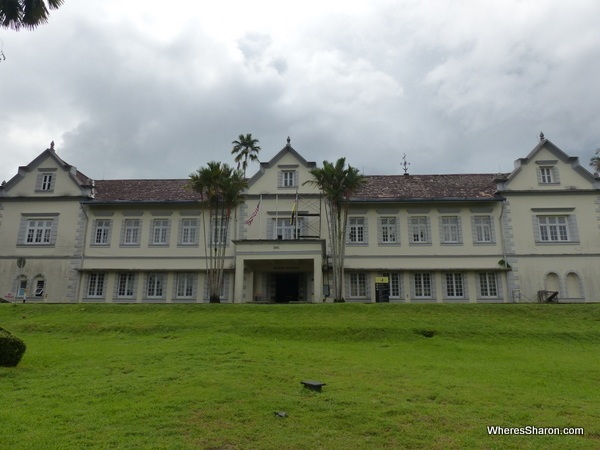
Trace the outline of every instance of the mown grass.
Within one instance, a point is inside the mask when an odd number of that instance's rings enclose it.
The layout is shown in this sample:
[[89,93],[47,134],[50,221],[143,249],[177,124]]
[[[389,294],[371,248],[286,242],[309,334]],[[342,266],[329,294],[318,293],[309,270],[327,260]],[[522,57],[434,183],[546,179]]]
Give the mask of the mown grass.
[[[579,449],[600,448],[600,305],[81,305],[17,305],[0,305],[0,325],[25,340],[28,348],[18,368],[0,368],[0,448],[22,449],[141,448],[270,449],[458,448]],[[535,426],[584,427],[585,436],[488,436],[487,425],[511,427]],[[327,382],[322,393],[307,391],[299,383],[306,378]],[[275,417],[274,411],[286,411],[288,418]]]

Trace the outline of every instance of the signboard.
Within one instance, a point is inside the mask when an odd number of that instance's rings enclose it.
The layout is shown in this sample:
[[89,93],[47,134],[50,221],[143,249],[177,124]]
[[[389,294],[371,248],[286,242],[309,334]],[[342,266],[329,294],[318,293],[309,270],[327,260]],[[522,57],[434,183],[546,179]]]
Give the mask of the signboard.
[[389,277],[376,277],[375,279],[375,283],[389,283]]

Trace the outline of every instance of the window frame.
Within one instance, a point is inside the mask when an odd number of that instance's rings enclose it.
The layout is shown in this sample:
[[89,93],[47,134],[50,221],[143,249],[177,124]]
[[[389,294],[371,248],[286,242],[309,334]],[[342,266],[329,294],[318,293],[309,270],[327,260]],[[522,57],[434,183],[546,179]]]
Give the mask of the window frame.
[[[492,216],[488,215],[475,215],[472,222],[473,230],[474,243],[479,244],[490,244],[494,243],[494,236],[493,229]],[[486,231],[489,235],[489,239],[485,239],[486,235]]]
[[88,276],[88,282],[86,292],[86,298],[104,298],[105,283],[106,275],[104,272],[91,272]]
[[398,227],[398,220],[396,216],[382,216],[378,218],[381,232],[380,237],[380,244],[399,244]]
[[123,226],[123,231],[122,246],[139,246],[141,241],[141,219],[134,219],[128,218],[124,219]]
[[152,220],[151,246],[169,246],[169,240],[170,220],[163,218],[156,218]]
[[366,234],[366,217],[362,216],[354,216],[348,218],[348,231],[347,244],[363,244],[367,243]]
[[[538,235],[540,243],[565,243],[572,242],[571,231],[569,228],[569,215],[545,215],[537,215]],[[564,224],[559,224],[560,220],[564,220]],[[552,219],[556,223],[549,223]],[[553,235],[556,239],[552,239]]]
[[466,298],[465,282],[465,278],[464,273],[460,272],[447,272],[444,274],[445,294],[446,298],[451,299],[462,299]]
[[433,277],[432,273],[428,272],[415,272],[411,275],[413,276],[413,284],[414,290],[413,295],[415,299],[433,299]]
[[291,188],[296,187],[296,170],[282,170],[281,173],[281,187],[286,188]]
[[419,245],[431,243],[431,239],[429,227],[429,216],[411,216],[408,218],[409,226],[409,239],[411,244],[415,244]]
[[462,241],[461,237],[460,220],[459,216],[455,215],[450,216],[440,216],[440,231],[441,243],[446,244],[460,244]]
[[135,272],[121,272],[117,274],[116,291],[116,297],[123,299],[135,298],[136,294],[135,289]]
[[496,272],[478,272],[478,278],[479,294],[480,298],[499,298],[500,294],[498,283],[498,278]]
[[94,238],[93,245],[110,245],[110,232],[112,223],[111,219],[96,219],[94,226]]
[[367,277],[365,272],[349,272],[349,298],[367,298]]
[[53,245],[52,237],[54,226],[54,219],[40,218],[41,219],[30,218],[26,218],[24,242],[22,243],[25,245]]
[[[185,246],[192,246],[198,244],[198,219],[194,218],[181,218],[181,231],[180,240],[179,244]],[[187,236],[185,235],[187,231]]]

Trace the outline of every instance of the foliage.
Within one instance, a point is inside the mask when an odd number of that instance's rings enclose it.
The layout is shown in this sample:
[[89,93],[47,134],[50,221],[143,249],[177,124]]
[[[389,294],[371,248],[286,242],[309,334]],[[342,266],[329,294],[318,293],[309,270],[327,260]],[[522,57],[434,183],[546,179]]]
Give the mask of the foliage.
[[600,148],[597,148],[595,153],[599,156],[596,156],[592,157],[590,161],[590,166],[594,169],[595,173],[600,173]]
[[0,0],[0,28],[11,28],[17,30],[22,28],[33,29],[39,25],[47,23],[49,15],[50,9],[58,9],[64,2],[64,0]]
[[253,161],[258,161],[258,154],[261,150],[258,139],[253,138],[251,133],[245,134],[247,135],[240,134],[237,140],[232,141],[233,147],[231,154],[236,154],[235,160],[238,170],[242,170],[244,177],[246,176],[246,172],[248,165],[248,160]]
[[0,366],[5,367],[16,367],[19,363],[26,349],[26,345],[23,341],[6,330],[0,327]]
[[225,258],[232,211],[244,201],[243,190],[247,187],[247,183],[242,173],[223,163],[213,161],[190,175],[190,185],[192,189],[199,193],[208,210],[208,214],[203,214],[205,253],[208,257],[207,272],[207,279],[210,301],[216,303],[220,302],[220,295],[223,279]]
[[345,158],[339,158],[335,164],[327,161],[323,161],[323,168],[313,168],[310,172],[314,179],[304,182],[317,186],[323,193],[325,201],[332,261],[334,302],[344,302],[343,288],[344,284],[344,266],[346,235],[350,197],[360,189],[366,182],[366,178],[359,173],[358,169],[346,164]]
[[[284,305],[164,305],[142,304],[0,305],[0,322],[27,340],[28,351],[16,369],[0,368],[0,447],[12,449],[150,448],[303,449],[382,449],[403,448],[426,449],[496,448],[509,449],[598,449],[600,426],[598,378],[600,331],[600,304],[574,305],[551,304],[439,305],[347,304]],[[585,436],[488,436],[488,425],[584,427]],[[327,383],[321,394],[308,391],[299,384],[307,378]],[[437,332],[429,338],[416,332],[421,330]],[[285,411],[287,419],[276,417],[273,411]]]

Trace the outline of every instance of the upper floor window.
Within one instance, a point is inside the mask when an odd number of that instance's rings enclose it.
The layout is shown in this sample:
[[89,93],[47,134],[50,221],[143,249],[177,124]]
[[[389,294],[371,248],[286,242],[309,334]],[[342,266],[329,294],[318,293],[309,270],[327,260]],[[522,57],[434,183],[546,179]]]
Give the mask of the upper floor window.
[[168,243],[169,219],[153,219],[152,240],[152,245],[167,245]]
[[459,218],[456,216],[447,216],[441,218],[441,239],[442,243],[461,243],[461,238]]
[[274,238],[288,240],[297,238],[297,227],[296,223],[292,222],[292,218],[280,218],[272,220],[275,221],[275,234]]
[[28,220],[27,225],[25,243],[28,244],[51,244],[51,240],[53,224],[53,220]]
[[552,167],[540,167],[540,171],[541,183],[552,183],[553,181],[552,171]]
[[216,217],[212,217],[211,222],[211,226],[212,230],[211,235],[211,244],[215,245],[224,245],[227,243],[228,219],[224,217],[217,219]]
[[50,191],[52,187],[53,174],[49,173],[44,173],[46,174],[42,174],[42,179],[41,190],[46,191]]
[[570,240],[567,216],[538,216],[539,234],[540,241],[545,242],[569,241]]
[[111,226],[111,219],[98,219],[95,221],[94,238],[94,245],[109,245],[109,238]]
[[124,222],[122,241],[122,245],[139,245],[140,241],[140,219],[126,219]]
[[560,184],[558,167],[556,166],[557,160],[547,160],[545,161],[536,161],[537,166],[537,176],[539,184]]
[[37,176],[36,185],[36,191],[41,192],[51,192],[54,190],[55,178],[56,178],[55,173],[52,169],[47,170],[38,172]]
[[365,222],[365,217],[350,217],[349,219],[348,228],[349,226],[348,239],[349,243],[366,243]]
[[409,234],[411,243],[430,243],[429,228],[429,221],[428,217],[424,216],[415,216],[409,218]]
[[183,245],[193,245],[197,243],[197,237],[198,219],[181,219],[180,244]]
[[282,171],[281,172],[281,181],[280,186],[283,187],[296,187],[297,185],[297,174],[295,170],[284,170]]
[[491,216],[474,216],[472,221],[474,242],[477,243],[492,243],[494,239],[493,236],[492,223]]
[[380,235],[381,243],[398,243],[397,226],[397,222],[396,217],[380,217]]

